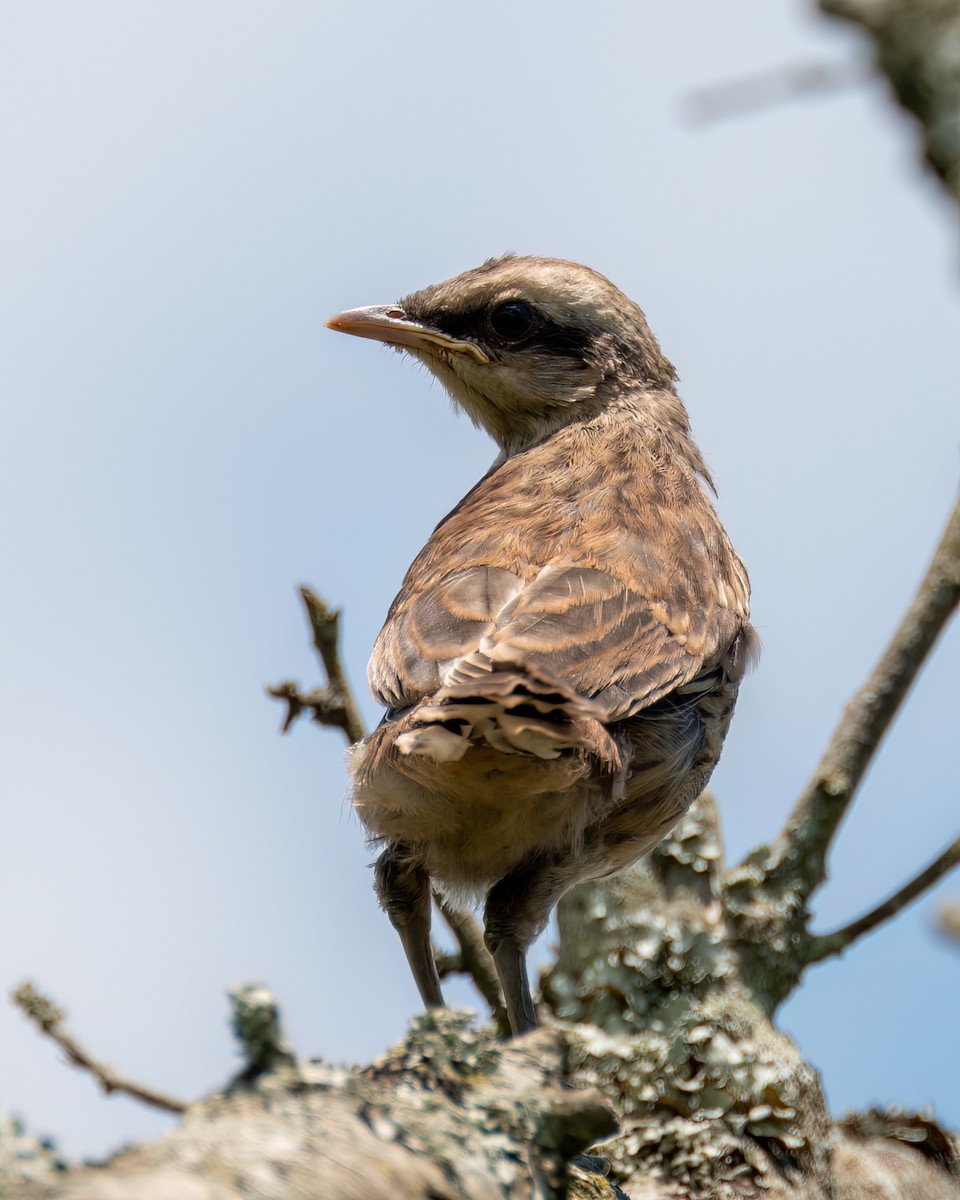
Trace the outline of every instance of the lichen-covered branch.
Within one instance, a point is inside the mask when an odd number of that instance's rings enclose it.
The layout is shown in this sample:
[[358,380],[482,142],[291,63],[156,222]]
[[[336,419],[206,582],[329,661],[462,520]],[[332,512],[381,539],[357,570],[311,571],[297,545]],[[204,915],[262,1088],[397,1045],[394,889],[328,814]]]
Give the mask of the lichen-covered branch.
[[[807,966],[835,952],[809,931],[809,897],[826,880],[826,863],[831,843],[881,740],[933,646],[960,601],[960,506],[958,502],[912,604],[871,676],[851,700],[817,768],[773,847],[760,846],[724,876],[723,904],[739,959],[739,968],[758,1002],[772,1014],[794,989]],[[891,916],[917,892],[901,897],[899,893],[866,917],[872,928]],[[850,938],[860,935],[852,928]]]
[[722,857],[715,805],[703,796],[647,862],[603,881],[581,885],[565,897],[559,906],[560,954],[543,983],[544,1001],[558,1018],[573,1024],[579,1043],[573,1060],[578,1081],[596,1086],[617,1102],[623,1133],[609,1151],[624,1190],[632,1197],[647,1179],[678,1188],[679,1195],[729,1199],[743,1195],[769,1194],[785,1179],[804,1186],[786,1194],[825,1196],[829,1177],[829,1120],[818,1079],[789,1038],[775,1029],[742,977],[721,904]]
[[303,1200],[502,1200],[505,1196],[536,1200],[614,1200],[614,1187],[597,1175],[588,1179],[567,1164],[574,1155],[616,1129],[609,1106],[597,1090],[572,1090],[566,1082],[566,1043],[563,1034],[545,1029],[509,1043],[498,1041],[491,1031],[475,1030],[467,1015],[441,1010],[418,1017],[406,1038],[370,1067],[352,1069],[298,1061],[294,1078],[286,1067],[245,1078],[191,1106],[178,1126],[159,1142],[120,1153],[103,1168],[85,1167],[29,1184],[26,1173],[6,1192],[3,1186],[3,1149],[0,1145],[0,1195],[23,1200],[110,1200],[126,1195],[141,1200]]
[[764,875],[790,879],[799,902],[805,901],[826,878],[826,859],[831,842],[886,731],[942,631],[960,602],[960,501],[955,506],[941,540],[913,602],[874,671],[850,701],[826,751],[789,818],[764,867]]
[[38,1029],[56,1043],[65,1053],[70,1063],[91,1073],[106,1093],[122,1093],[151,1106],[173,1113],[183,1113],[187,1106],[184,1102],[124,1077],[90,1055],[64,1027],[64,1013],[53,1002],[38,991],[31,982],[25,982],[13,993],[12,998]]
[[287,681],[267,688],[268,694],[287,703],[287,711],[282,728],[286,733],[302,714],[308,713],[318,724],[341,729],[350,745],[365,737],[364,726],[350,688],[340,656],[339,623],[342,611],[331,608],[307,586],[299,588],[305,606],[312,633],[313,643],[319,655],[327,680],[326,686],[303,693],[295,682]]
[[901,105],[919,119],[924,131],[927,160],[958,202],[960,198],[960,55],[956,52],[960,37],[960,7],[955,0],[820,0],[821,11],[859,25],[873,38],[877,62],[893,87]]
[[926,868],[881,904],[851,923],[831,933],[813,936],[806,945],[805,953],[808,963],[815,963],[841,953],[862,937],[890,919],[933,886],[946,874],[960,863],[960,837]]
[[[462,1200],[747,1200],[860,1200],[880,1194],[891,1200],[960,1200],[960,1162],[954,1142],[932,1119],[893,1111],[866,1113],[833,1126],[826,1116],[817,1078],[788,1038],[772,1030],[730,973],[716,904],[703,904],[699,929],[692,915],[705,894],[702,877],[714,874],[716,840],[705,810],[695,814],[653,868],[584,888],[565,915],[569,954],[593,953],[594,989],[576,999],[567,991],[562,968],[547,984],[560,986],[566,1004],[584,1002],[593,1014],[622,1012],[610,1026],[560,1024],[504,1043],[489,1029],[476,1029],[468,1015],[440,1009],[417,1017],[404,1039],[369,1067],[347,1068],[293,1058],[285,1044],[275,998],[259,984],[236,990],[234,1015],[249,1059],[261,1059],[261,1070],[246,1070],[226,1088],[190,1105],[179,1124],[158,1142],[122,1151],[104,1165],[65,1168],[45,1144],[0,1119],[0,1199],[5,1200],[165,1200],[187,1196],[194,1200]],[[599,1147],[630,1180],[622,1192],[611,1178],[577,1168],[574,1156],[615,1131],[610,1098],[624,1095],[626,1139]],[[640,952],[658,934],[662,951],[649,963]]]

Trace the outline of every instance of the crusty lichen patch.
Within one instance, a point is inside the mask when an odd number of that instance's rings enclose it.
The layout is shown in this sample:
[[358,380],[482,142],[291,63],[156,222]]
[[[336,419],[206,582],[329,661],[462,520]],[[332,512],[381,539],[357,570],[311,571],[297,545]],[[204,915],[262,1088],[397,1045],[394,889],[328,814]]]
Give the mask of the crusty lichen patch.
[[11,1194],[14,1187],[26,1181],[43,1181],[59,1175],[65,1168],[63,1162],[57,1156],[54,1144],[49,1139],[39,1138],[29,1133],[18,1119],[0,1113],[0,1195]]
[[772,1027],[766,1007],[755,999],[741,972],[741,960],[730,940],[722,902],[721,854],[709,800],[695,807],[645,866],[579,889],[560,906],[561,946],[557,964],[544,981],[544,997],[556,1019],[575,1024],[571,1066],[578,1083],[597,1087],[616,1104],[623,1133],[605,1149],[628,1190],[631,1180],[654,1179],[672,1183],[686,1196],[728,1200],[762,1189],[770,1178],[826,1177],[830,1144],[829,1125],[817,1076],[787,1037]]
[[[415,1019],[406,1038],[350,1083],[349,1089],[365,1121],[378,1133],[430,1158],[452,1175],[494,1179],[505,1196],[561,1197],[567,1195],[568,1159],[617,1127],[610,1108],[599,1092],[567,1086],[567,1042],[557,1031],[541,1030],[508,1043],[500,1042],[492,1030],[476,1028],[469,1014],[437,1009]],[[606,1196],[614,1194],[605,1183]]]

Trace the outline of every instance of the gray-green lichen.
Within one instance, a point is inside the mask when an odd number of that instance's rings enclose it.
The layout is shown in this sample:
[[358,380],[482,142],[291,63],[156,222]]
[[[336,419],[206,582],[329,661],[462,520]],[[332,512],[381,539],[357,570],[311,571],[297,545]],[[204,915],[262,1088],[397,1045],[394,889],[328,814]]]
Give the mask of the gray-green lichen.
[[[546,1030],[505,1044],[490,1029],[476,1029],[469,1014],[437,1009],[415,1019],[407,1037],[351,1083],[350,1090],[367,1120],[376,1122],[380,1130],[451,1170],[456,1156],[456,1169],[477,1177],[487,1174],[502,1186],[504,1195],[565,1196],[568,1158],[613,1131],[616,1126],[608,1105],[598,1092],[566,1088],[567,1054],[563,1037]],[[389,1082],[389,1113],[382,1108],[383,1084]],[[423,1120],[421,1113],[435,1111],[437,1120]],[[417,1129],[415,1145],[410,1142],[409,1129]]]
[[20,1121],[10,1116],[0,1114],[0,1195],[13,1195],[13,1188],[24,1182],[48,1180],[61,1174],[65,1169],[64,1163],[57,1155],[52,1141],[29,1134]]
[[246,984],[235,988],[228,993],[231,1004],[231,1023],[234,1035],[240,1045],[246,1061],[245,1073],[254,1073],[275,1068],[283,1064],[293,1066],[294,1056],[282,1030],[279,1005],[273,993],[264,984]]
[[[544,1029],[504,1044],[491,1029],[476,1029],[471,1015],[441,1009],[416,1019],[404,1039],[370,1067],[358,1069],[301,1061],[243,1075],[223,1091],[189,1106],[180,1124],[161,1141],[120,1154],[103,1167],[72,1170],[54,1187],[21,1171],[17,1185],[0,1192],[17,1200],[114,1200],[118,1196],[136,1196],[138,1200],[289,1200],[296,1195],[340,1200],[564,1200],[568,1196],[613,1200],[613,1187],[600,1176],[589,1179],[567,1167],[570,1157],[616,1130],[609,1104],[595,1091],[569,1086],[566,1039],[558,1032]],[[266,995],[248,996],[261,1016],[271,1007]],[[267,1024],[279,1035],[279,1015]]]
[[859,24],[872,35],[877,61],[895,90],[901,105],[917,117],[923,127],[928,161],[953,194],[954,200],[960,200],[960,10],[954,0],[820,0],[823,11]]
[[762,1188],[770,1178],[827,1177],[830,1127],[816,1073],[805,1063],[793,1043],[770,1024],[768,1007],[754,995],[725,910],[720,842],[712,802],[704,798],[644,866],[599,883],[581,887],[561,904],[561,944],[557,964],[544,980],[544,999],[556,1018],[575,1025],[571,1063],[576,1080],[598,1088],[617,1105],[623,1135],[606,1148],[627,1191],[634,1180],[655,1178],[679,1186],[687,1196],[731,1200]]

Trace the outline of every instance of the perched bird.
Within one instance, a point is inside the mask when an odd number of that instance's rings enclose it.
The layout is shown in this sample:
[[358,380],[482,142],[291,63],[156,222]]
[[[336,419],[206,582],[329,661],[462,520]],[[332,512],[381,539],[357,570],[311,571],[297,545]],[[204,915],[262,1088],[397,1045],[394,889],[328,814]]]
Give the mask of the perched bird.
[[676,373],[662,353],[640,309],[598,272],[563,260],[507,255],[388,306],[351,309],[328,320],[329,328],[397,346],[425,364],[474,423],[488,431],[501,449],[490,469],[440,524],[410,566],[374,648],[367,675],[374,695],[387,709],[382,724],[352,752],[354,802],[372,841],[385,847],[376,865],[377,894],[401,939],[424,1004],[443,1004],[429,933],[431,884],[463,896],[485,896],[485,938],[499,974],[512,1028],[519,1033],[536,1025],[524,957],[558,899],[574,884],[625,868],[662,840],[705,785],[717,761],[756,637],[748,621],[749,580],[708,498],[713,486],[675,387]]

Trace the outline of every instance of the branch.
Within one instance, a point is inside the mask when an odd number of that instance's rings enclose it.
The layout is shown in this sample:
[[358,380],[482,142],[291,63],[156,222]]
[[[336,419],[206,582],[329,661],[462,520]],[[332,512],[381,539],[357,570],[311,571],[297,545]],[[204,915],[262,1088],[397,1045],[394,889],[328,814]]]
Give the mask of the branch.
[[877,63],[890,82],[902,107],[913,114],[924,127],[926,159],[949,190],[955,203],[960,201],[960,124],[957,120],[957,98],[960,87],[960,60],[956,52],[957,39],[960,34],[960,9],[953,0],[819,0],[824,13],[858,24],[872,38]]
[[[340,610],[329,610],[324,601],[305,585],[300,590],[311,625],[314,645],[320,656],[328,681],[327,687],[303,694],[295,683],[287,682],[267,689],[270,694],[287,702],[288,710],[282,729],[285,733],[305,711],[312,711],[312,718],[320,724],[341,728],[351,744],[365,737],[364,727],[350,689],[339,655],[339,628]],[[484,944],[481,931],[472,915],[455,907],[445,898],[437,894],[434,900],[459,945],[459,955],[440,957],[444,973],[463,973],[471,979],[489,1006],[494,1023],[504,1036],[509,1036],[510,1028],[493,962]]]
[[25,982],[12,995],[12,999],[36,1025],[40,1031],[50,1037],[64,1052],[73,1065],[88,1070],[95,1077],[105,1093],[120,1092],[151,1106],[173,1113],[183,1113],[187,1107],[186,1103],[123,1078],[106,1065],[93,1059],[62,1026],[64,1015],[49,999],[38,992],[30,982]]
[[453,975],[465,973],[461,952],[445,952],[434,943],[433,949],[434,957],[438,975],[441,981]]
[[739,79],[731,80],[697,89],[686,97],[683,104],[684,114],[692,124],[705,124],[743,116],[809,96],[828,94],[860,84],[876,74],[874,64],[864,61],[841,61],[785,66]]
[[447,898],[438,893],[434,893],[434,900],[445,921],[458,943],[459,951],[458,955],[443,955],[438,962],[438,970],[442,963],[445,974],[457,972],[467,975],[472,981],[489,1006],[493,1021],[502,1036],[511,1037],[511,1031],[494,963],[485,945],[479,925],[471,914],[454,906]]
[[932,561],[912,603],[875,670],[849,704],[808,786],[800,797],[765,866],[764,876],[790,875],[800,900],[806,899],[826,879],[826,857],[834,835],[886,731],[933,646],[960,601],[960,501],[954,509]]
[[960,837],[935,860],[914,878],[881,904],[860,918],[830,934],[813,936],[806,947],[805,958],[808,963],[815,963],[841,953],[863,936],[890,919],[939,881],[943,876],[960,863]]
[[331,1200],[488,1199],[493,1196],[611,1200],[618,1194],[611,1182],[568,1166],[569,1160],[618,1128],[610,1105],[596,1089],[572,1088],[568,1063],[574,1049],[563,1030],[539,1030],[508,1043],[499,1041],[490,1029],[476,1030],[467,1015],[440,1009],[418,1017],[404,1039],[369,1067],[343,1067],[310,1060],[299,1064],[300,1073],[270,1072],[219,1090],[191,1105],[188,1117],[153,1144],[126,1148],[106,1163],[41,1174],[35,1159],[10,1162],[10,1140],[0,1119],[0,1196],[14,1200],[184,1200],[297,1200],[323,1196]]
[[[328,681],[327,687],[302,694],[293,681],[267,688],[268,693],[287,702],[288,708],[282,731],[286,733],[304,712],[312,711],[312,719],[323,725],[341,728],[351,744],[363,739],[365,731],[339,656],[339,628],[340,610],[329,610],[324,601],[304,585],[300,590],[312,629],[314,645],[320,656]],[[504,1036],[509,1036],[510,1028],[493,962],[484,944],[482,934],[474,918],[437,894],[434,899],[459,946],[458,956],[441,956],[440,962],[445,974],[463,973],[471,979],[489,1006],[494,1023]]]
[[269,695],[287,702],[287,713],[281,730],[286,734],[301,715],[308,711],[315,722],[325,726],[341,728],[350,744],[360,741],[365,735],[365,729],[340,660],[339,633],[340,610],[330,610],[322,599],[306,586],[301,586],[300,591],[311,627],[314,646],[318,653],[327,679],[327,686],[303,694],[296,683],[289,681],[266,688]]

